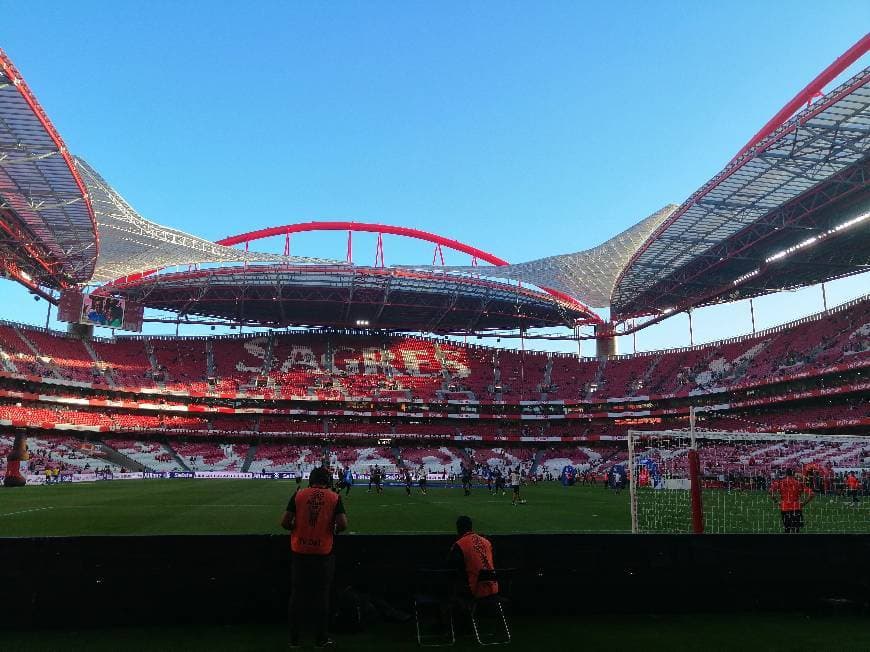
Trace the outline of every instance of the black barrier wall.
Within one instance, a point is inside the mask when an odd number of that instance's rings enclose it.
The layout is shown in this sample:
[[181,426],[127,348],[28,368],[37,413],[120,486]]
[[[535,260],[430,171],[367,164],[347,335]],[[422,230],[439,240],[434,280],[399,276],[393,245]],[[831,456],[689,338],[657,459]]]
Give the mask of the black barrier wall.
[[[632,613],[773,609],[812,610],[836,603],[864,604],[870,596],[870,536],[860,535],[640,535],[492,536],[497,568],[513,568],[509,587],[514,609],[531,614]],[[158,536],[0,539],[0,552],[5,563],[0,574],[0,624],[17,627],[95,623],[138,624],[276,622],[284,619],[288,594],[289,549],[287,536]],[[452,536],[351,536],[338,536],[336,587],[351,586],[404,607],[415,590],[425,589],[426,577],[418,569],[443,567]]]

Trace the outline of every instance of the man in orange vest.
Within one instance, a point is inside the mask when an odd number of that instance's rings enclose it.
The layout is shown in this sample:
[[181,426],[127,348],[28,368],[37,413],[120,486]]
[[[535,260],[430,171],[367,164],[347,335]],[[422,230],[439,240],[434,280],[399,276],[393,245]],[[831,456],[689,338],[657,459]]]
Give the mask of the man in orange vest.
[[339,495],[329,490],[330,478],[328,471],[321,466],[311,470],[308,488],[297,490],[291,497],[281,521],[281,526],[291,532],[292,568],[292,580],[289,607],[290,640],[291,648],[299,647],[302,624],[306,611],[315,629],[316,647],[330,647],[334,645],[328,634],[329,601],[335,563],[333,552],[334,535],[346,529],[348,522],[344,506]]
[[460,587],[460,596],[478,599],[497,594],[499,590],[498,582],[494,578],[494,566],[491,541],[474,532],[471,518],[467,516],[461,516],[457,519],[456,526],[459,537],[451,549],[448,562],[449,567],[457,570],[461,578]]
[[847,492],[847,496],[851,498],[851,504],[856,505],[860,502],[858,497],[861,486],[861,483],[854,472],[850,470],[845,479]]
[[772,500],[778,501],[780,509],[783,526],[785,533],[799,533],[803,527],[803,507],[813,499],[814,495],[813,491],[796,477],[793,469],[787,469],[785,478],[773,482],[769,490]]

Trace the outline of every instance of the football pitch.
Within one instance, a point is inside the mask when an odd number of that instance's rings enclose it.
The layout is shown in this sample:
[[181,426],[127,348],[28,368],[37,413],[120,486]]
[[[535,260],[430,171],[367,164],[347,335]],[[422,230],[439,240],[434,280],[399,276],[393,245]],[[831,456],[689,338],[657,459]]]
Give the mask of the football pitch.
[[[283,532],[277,524],[296,485],[294,481],[256,480],[195,480],[173,479],[31,486],[15,489],[0,489],[0,536],[156,535],[165,534],[266,534]],[[430,487],[425,496],[415,486],[409,498],[402,487],[385,487],[382,494],[367,493],[367,484],[355,485],[349,496],[342,495],[348,513],[350,533],[373,534],[453,533],[457,516],[464,513],[474,518],[476,530],[488,534],[594,532],[630,532],[628,492],[617,494],[600,486],[564,487],[556,482],[523,487],[524,504],[512,507],[510,494],[493,496],[483,487],[474,489],[468,498],[460,488]]]
[[[277,524],[291,494],[297,488],[294,481],[256,480],[201,480],[171,479],[32,486],[15,489],[0,489],[0,536],[22,537],[40,536],[204,534],[274,534],[283,532]],[[475,488],[467,498],[459,487],[432,486],[424,496],[416,486],[408,497],[403,487],[385,487],[383,494],[367,493],[367,484],[357,484],[348,496],[343,494],[352,534],[453,534],[456,517],[462,513],[473,517],[477,531],[487,534],[532,533],[630,533],[629,491],[616,493],[599,485],[567,487],[551,482],[522,487],[525,504],[512,506],[510,493],[492,495],[483,487]],[[706,531],[742,533],[782,532],[778,510],[764,492],[711,490],[703,492]],[[805,508],[806,533],[841,532],[870,533],[870,503],[865,500],[853,507],[837,496],[819,496]],[[689,492],[641,490],[638,498],[640,530],[652,532],[689,532]]]

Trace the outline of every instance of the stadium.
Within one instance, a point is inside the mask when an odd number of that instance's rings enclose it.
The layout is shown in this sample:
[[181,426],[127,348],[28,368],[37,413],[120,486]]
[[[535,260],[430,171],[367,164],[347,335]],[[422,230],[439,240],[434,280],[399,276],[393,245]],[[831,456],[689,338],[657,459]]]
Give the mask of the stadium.
[[[760,591],[750,608],[793,609],[795,604],[866,606],[870,575],[854,567],[870,536],[870,380],[870,294],[752,334],[674,349],[618,354],[617,341],[675,316],[699,310],[868,273],[870,253],[870,67],[840,78],[870,50],[867,34],[800,91],[718,173],[681,203],[666,205],[593,248],[510,263],[484,247],[403,224],[319,220],[269,225],[214,241],[145,219],[89,162],[71,152],[10,58],[0,53],[0,260],[6,285],[17,283],[55,309],[67,332],[20,323],[9,313],[0,324],[0,462],[3,553],[19,561],[4,568],[3,612],[23,626],[62,613],[85,620],[95,604],[107,623],[143,624],[177,610],[200,614],[230,611],[252,623],[271,616],[284,587],[246,582],[287,548],[275,523],[287,494],[320,466],[338,481],[349,471],[355,481],[346,496],[353,536],[339,537],[339,555],[365,554],[372,564],[345,572],[346,582],[406,595],[420,560],[401,559],[405,538],[414,537],[427,560],[436,559],[458,513],[474,508],[481,530],[491,534],[520,594],[570,595],[563,585],[581,583],[606,604],[643,590],[660,576],[682,577],[681,584],[656,589],[664,605],[718,582],[707,608],[723,608],[745,591]],[[813,495],[799,527],[810,536],[782,539],[784,522],[770,497],[787,473],[795,473]],[[291,255],[297,233],[337,232],[348,244],[337,258]],[[416,265],[386,265],[383,236],[414,239],[434,252]],[[770,569],[772,559],[800,565],[823,549],[832,557],[795,578]],[[374,265],[359,264],[353,236],[364,232],[378,237]],[[526,348],[527,342],[551,340],[595,347],[591,355]],[[43,589],[47,581],[80,585],[82,604],[70,605]],[[491,486],[514,470],[523,478],[521,504]],[[175,325],[176,335],[141,334],[155,323]],[[445,265],[444,250],[467,257],[468,265]],[[374,468],[385,477],[385,494],[371,491]],[[165,595],[183,571],[184,595]],[[210,335],[178,335],[191,325],[209,328]],[[472,495],[463,495],[459,481],[473,473]],[[210,538],[207,553],[186,534]],[[183,570],[160,560],[186,557]],[[245,559],[245,574],[230,568]]]

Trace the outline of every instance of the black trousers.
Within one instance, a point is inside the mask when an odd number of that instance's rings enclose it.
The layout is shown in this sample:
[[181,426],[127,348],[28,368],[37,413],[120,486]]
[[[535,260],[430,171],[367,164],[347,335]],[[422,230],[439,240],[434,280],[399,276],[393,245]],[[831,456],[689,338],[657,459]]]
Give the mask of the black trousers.
[[802,510],[790,510],[788,511],[781,511],[781,517],[785,533],[799,533],[804,526]]
[[290,638],[293,643],[299,643],[303,625],[307,620],[314,629],[316,643],[320,643],[328,639],[329,602],[334,572],[335,560],[333,555],[306,555],[293,553],[292,560],[291,595],[288,607]]

